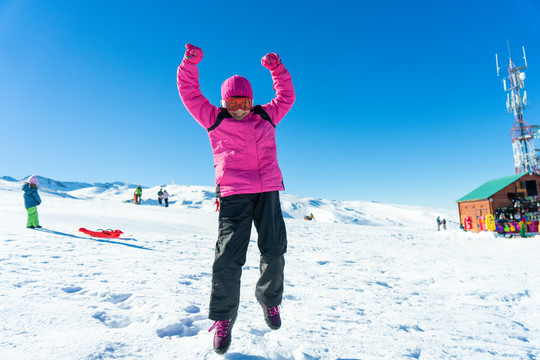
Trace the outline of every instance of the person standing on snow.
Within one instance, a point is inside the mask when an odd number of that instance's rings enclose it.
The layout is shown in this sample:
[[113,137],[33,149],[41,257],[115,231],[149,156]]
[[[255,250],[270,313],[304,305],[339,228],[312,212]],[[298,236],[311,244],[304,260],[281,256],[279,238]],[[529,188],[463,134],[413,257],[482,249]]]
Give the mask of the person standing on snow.
[[160,189],[157,194],[158,196],[158,201],[160,206],[162,206],[163,192],[163,191],[164,190]]
[[164,190],[162,196],[165,203],[165,207],[168,207],[168,199],[169,195],[167,191],[168,190]]
[[280,204],[279,191],[284,189],[281,172],[278,165],[275,137],[275,128],[291,108],[295,100],[295,93],[290,75],[275,52],[262,57],[261,64],[271,72],[276,97],[269,104],[253,106],[253,94],[251,85],[246,78],[236,75],[225,80],[221,87],[221,107],[214,106],[203,96],[199,88],[199,76],[197,64],[203,59],[202,49],[186,43],[186,51],[177,73],[177,84],[182,101],[196,121],[207,130],[214,157],[216,181],[216,196],[221,204],[218,232],[212,275],[212,286],[208,318],[215,321],[209,331],[215,328],[213,347],[218,354],[225,354],[231,343],[231,331],[237,316],[239,305],[241,275],[250,238],[251,227],[253,222],[258,232],[258,245],[260,252],[260,277],[257,283],[255,295],[263,310],[265,320],[270,329],[277,330],[281,325],[279,306],[282,300],[285,262],[284,257],[287,246],[286,230]]
[[24,183],[22,189],[24,192],[24,197],[25,207],[28,215],[27,218],[27,227],[32,229],[36,228],[40,228],[37,210],[37,206],[41,204],[41,199],[39,195],[37,190],[38,186],[38,180],[36,176],[32,174]]
[[141,204],[142,190],[141,186],[139,184],[134,193],[136,197],[136,202],[139,206]]

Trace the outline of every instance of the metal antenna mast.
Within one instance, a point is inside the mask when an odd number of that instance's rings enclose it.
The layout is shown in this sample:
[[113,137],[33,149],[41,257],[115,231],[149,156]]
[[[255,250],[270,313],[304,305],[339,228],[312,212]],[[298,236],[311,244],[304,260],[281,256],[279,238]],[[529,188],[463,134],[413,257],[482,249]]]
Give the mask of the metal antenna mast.
[[[526,172],[540,173],[540,167],[536,156],[536,152],[534,145],[533,129],[523,118],[523,110],[527,104],[527,95],[525,90],[522,97],[519,90],[524,88],[525,73],[520,71],[527,68],[527,62],[524,47],[522,47],[523,51],[525,66],[517,67],[509,55],[508,76],[503,79],[503,83],[504,89],[507,93],[506,105],[508,113],[513,113],[515,121],[511,131],[515,171],[516,174]],[[498,56],[496,55],[497,76],[499,76]],[[509,83],[507,87],[507,79]]]

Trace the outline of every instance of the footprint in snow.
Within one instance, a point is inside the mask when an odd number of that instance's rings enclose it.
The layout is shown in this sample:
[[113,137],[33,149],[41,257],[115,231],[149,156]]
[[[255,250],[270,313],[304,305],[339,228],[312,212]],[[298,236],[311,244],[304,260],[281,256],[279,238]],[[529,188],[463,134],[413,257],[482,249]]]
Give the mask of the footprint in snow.
[[258,337],[261,337],[268,333],[269,333],[273,330],[262,328],[252,328],[248,331],[253,335],[254,335]]
[[372,281],[366,281],[366,284],[369,285],[377,285],[391,289],[394,288],[387,283],[382,281],[370,282]]
[[112,358],[116,358],[119,352],[119,350],[123,350],[124,347],[125,349],[125,344],[118,342],[112,343],[107,343],[99,347],[102,348],[95,353],[96,354],[92,354],[86,359],[91,360],[98,360]]
[[424,332],[423,328],[422,330],[418,325],[411,326],[405,325],[400,325],[399,324],[398,329],[404,331],[409,332],[412,330],[414,330],[420,332]]
[[192,314],[198,313],[200,312],[200,308],[194,305],[190,305],[185,308],[185,310],[186,312]]
[[105,294],[101,296],[106,297],[104,300],[104,301],[113,303],[114,304],[118,304],[123,302],[129,299],[132,295],[133,294],[128,293],[126,294]]
[[78,286],[68,286],[61,289],[62,290],[67,293],[74,293],[78,292],[82,290],[82,288]]
[[407,357],[415,359],[420,359],[421,351],[420,349],[413,349],[410,354],[404,354],[404,357]]
[[124,328],[130,325],[132,321],[127,317],[119,315],[109,315],[105,311],[98,312],[91,316],[98,320],[108,327],[111,328]]
[[195,321],[206,319],[204,316],[197,316],[199,317],[181,319],[178,323],[171,324],[162,328],[157,330],[157,334],[160,338],[176,336],[183,337],[191,337],[197,335],[201,329],[197,324],[194,324]]

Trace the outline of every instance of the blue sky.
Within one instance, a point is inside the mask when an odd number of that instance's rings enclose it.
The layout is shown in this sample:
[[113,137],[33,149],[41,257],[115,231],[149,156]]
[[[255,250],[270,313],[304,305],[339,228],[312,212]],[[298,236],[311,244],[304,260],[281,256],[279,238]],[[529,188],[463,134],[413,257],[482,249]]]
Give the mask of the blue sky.
[[263,54],[277,52],[292,75],[298,99],[277,130],[278,155],[288,193],[319,198],[374,201],[458,209],[454,201],[488,180],[514,174],[510,132],[514,117],[506,112],[502,78],[496,76],[494,53],[498,52],[503,75],[508,61],[507,38],[516,64],[523,65],[521,47],[525,46],[529,68],[525,84],[530,104],[523,117],[531,124],[540,124],[540,2],[533,0],[501,1],[335,1],[331,2],[277,1],[188,1],[62,1],[0,1],[0,174],[20,178],[33,173],[58,180],[93,182],[123,181],[148,186],[173,182],[189,185],[214,185],[213,162],[206,131],[193,120],[180,101],[176,86],[176,70],[188,42],[203,48],[205,56],[199,67],[201,90],[212,103],[219,105],[221,83],[235,73],[246,77],[252,82],[255,103],[267,103],[273,96],[271,76],[259,63]]

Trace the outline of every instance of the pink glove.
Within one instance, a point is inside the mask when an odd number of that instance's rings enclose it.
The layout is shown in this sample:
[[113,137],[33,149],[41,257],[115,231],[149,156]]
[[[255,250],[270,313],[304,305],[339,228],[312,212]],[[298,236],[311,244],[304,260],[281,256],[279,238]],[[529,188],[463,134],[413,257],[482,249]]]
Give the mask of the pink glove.
[[199,63],[202,59],[203,57],[203,53],[202,49],[198,47],[191,44],[186,44],[185,47],[186,47],[186,51],[184,57],[184,61],[191,64],[195,65]]
[[275,69],[281,62],[279,55],[275,53],[270,53],[266,55],[261,59],[261,64],[266,68],[271,71]]

